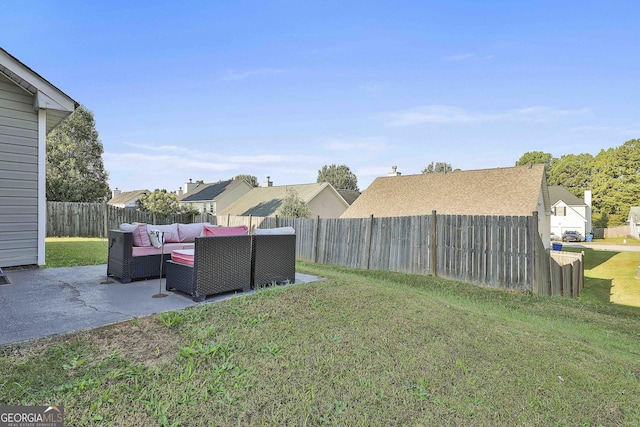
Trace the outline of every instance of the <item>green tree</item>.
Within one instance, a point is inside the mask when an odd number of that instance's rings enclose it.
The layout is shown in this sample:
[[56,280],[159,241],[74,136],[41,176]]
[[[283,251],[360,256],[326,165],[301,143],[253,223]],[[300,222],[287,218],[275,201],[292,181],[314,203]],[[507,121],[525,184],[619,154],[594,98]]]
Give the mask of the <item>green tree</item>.
[[233,178],[234,180],[238,180],[243,179],[253,187],[259,187],[259,183],[257,177],[252,175],[242,174],[240,174]]
[[549,185],[562,185],[572,193],[578,197],[582,198],[585,190],[591,188],[593,173],[593,169],[594,157],[590,154],[585,153],[576,155],[572,154],[564,155],[557,159],[553,159],[551,167],[547,171],[547,178]]
[[309,207],[294,189],[289,189],[277,212],[277,216],[288,218],[309,218],[311,215],[311,211]]
[[48,135],[46,143],[46,154],[47,158],[46,173],[46,196],[49,201],[84,202],[101,202],[108,199],[110,191],[107,181],[108,175],[104,168],[102,157],[104,150],[95,126],[94,114],[84,106],[80,106]]
[[597,213],[593,213],[592,216],[592,226],[595,228],[607,228],[609,220],[606,212],[601,213],[603,214]]
[[326,165],[321,168],[318,172],[317,183],[329,182],[335,189],[342,189],[359,191],[357,182],[357,178],[354,173],[352,173],[349,167],[345,165],[339,165],[333,164],[328,166]]
[[620,147],[602,150],[595,156],[592,182],[593,198],[593,204],[599,214],[608,215],[609,225],[615,226],[626,223],[630,207],[640,205],[640,140],[634,139],[626,142]]
[[444,173],[451,172],[453,169],[451,164],[444,162],[434,162],[432,161],[428,166],[423,169],[422,169],[421,173],[425,174],[428,173]]
[[526,152],[517,162],[516,160],[515,166],[525,166],[539,164],[545,164],[549,168],[553,165],[554,159],[552,154],[539,151],[534,151],[532,152]]
[[154,192],[142,195],[136,202],[138,209],[142,211],[158,215],[165,216],[178,213],[182,213],[184,210],[179,203],[176,195],[172,193],[168,193],[166,189],[161,190],[157,189]]

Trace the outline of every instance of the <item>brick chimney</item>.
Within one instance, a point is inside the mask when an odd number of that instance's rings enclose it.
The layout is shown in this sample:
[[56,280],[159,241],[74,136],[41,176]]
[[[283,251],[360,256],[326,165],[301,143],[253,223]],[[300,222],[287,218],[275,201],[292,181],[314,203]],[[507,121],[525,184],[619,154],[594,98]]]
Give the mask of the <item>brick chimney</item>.
[[112,198],[114,198],[120,195],[121,193],[121,191],[117,188],[116,188],[112,190]]
[[273,186],[273,182],[270,180],[270,176],[267,176],[266,182],[263,183],[263,187],[271,187]]

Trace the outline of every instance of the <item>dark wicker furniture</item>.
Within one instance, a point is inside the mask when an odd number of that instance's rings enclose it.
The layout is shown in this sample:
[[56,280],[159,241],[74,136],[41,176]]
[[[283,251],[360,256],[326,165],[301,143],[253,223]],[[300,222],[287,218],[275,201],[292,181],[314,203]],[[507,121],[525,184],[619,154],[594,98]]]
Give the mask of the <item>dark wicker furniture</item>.
[[296,243],[296,234],[289,235],[252,235],[252,287],[256,289],[266,285],[270,285],[274,283],[295,283]]
[[166,291],[175,290],[184,292],[192,296],[194,301],[202,301],[209,295],[224,293],[234,291],[249,291],[251,284],[251,235],[231,236],[199,237],[195,239],[194,258],[194,266],[168,261],[166,263]]
[[161,264],[161,256],[164,260],[171,259],[170,251],[169,253],[165,247],[165,253],[163,254],[140,256],[135,257],[132,255],[133,239],[133,233],[117,230],[108,230],[108,267],[107,275],[118,279],[122,283],[128,283],[133,280],[159,277]]

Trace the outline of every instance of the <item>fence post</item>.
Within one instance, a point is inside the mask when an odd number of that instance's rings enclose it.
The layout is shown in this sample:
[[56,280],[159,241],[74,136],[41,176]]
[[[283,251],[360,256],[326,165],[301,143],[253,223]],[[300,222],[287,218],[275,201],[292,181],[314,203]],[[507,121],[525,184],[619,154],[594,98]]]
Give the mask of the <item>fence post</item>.
[[369,219],[368,226],[366,230],[365,243],[365,249],[364,251],[366,256],[365,265],[365,269],[369,270],[370,266],[371,248],[372,238],[372,234],[373,220],[374,216],[371,214]]
[[103,214],[104,220],[104,237],[106,238],[108,235],[108,205],[105,201],[102,206],[104,211],[104,216]]
[[275,228],[278,228],[279,226],[279,218],[277,214],[275,216]]
[[438,262],[437,253],[437,235],[436,237],[437,229],[437,214],[436,210],[432,210],[432,219],[431,242],[431,272],[434,277],[437,277],[437,260]]
[[316,222],[314,230],[313,241],[313,256],[312,258],[314,263],[318,263],[318,238],[319,230],[320,216],[318,215],[316,219]]

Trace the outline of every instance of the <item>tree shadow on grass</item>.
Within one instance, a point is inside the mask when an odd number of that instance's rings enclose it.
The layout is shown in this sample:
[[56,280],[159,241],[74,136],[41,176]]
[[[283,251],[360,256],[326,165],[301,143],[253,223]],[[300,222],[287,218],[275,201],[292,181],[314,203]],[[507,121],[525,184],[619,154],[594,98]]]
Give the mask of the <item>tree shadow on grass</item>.
[[609,304],[611,297],[612,279],[603,279],[599,278],[585,277],[584,287],[580,292],[580,300],[602,304]]
[[577,253],[584,252],[584,270],[590,270],[606,262],[621,252],[611,251],[597,250],[586,248],[567,248],[566,251],[569,252],[573,252]]

